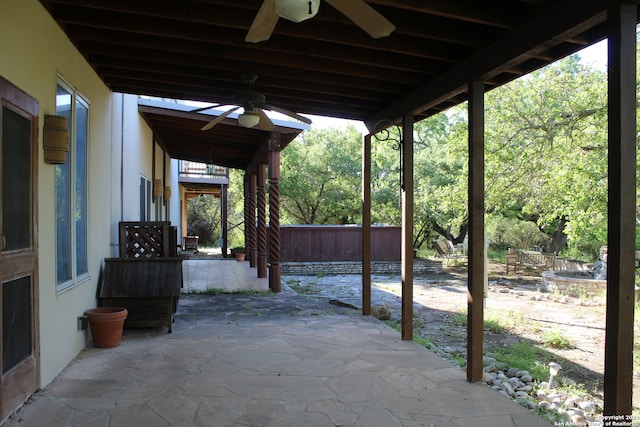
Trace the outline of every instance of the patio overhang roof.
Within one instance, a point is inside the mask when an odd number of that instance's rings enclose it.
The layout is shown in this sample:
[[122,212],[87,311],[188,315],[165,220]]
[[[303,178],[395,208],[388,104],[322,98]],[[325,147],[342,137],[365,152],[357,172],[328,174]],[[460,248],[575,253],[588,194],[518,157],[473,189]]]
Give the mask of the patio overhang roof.
[[429,116],[467,99],[467,83],[472,80],[483,80],[489,90],[530,72],[606,37],[606,12],[610,2],[606,0],[492,0],[488,1],[450,0],[445,1],[375,0],[367,2],[396,26],[389,37],[373,39],[327,3],[322,3],[318,15],[298,25],[280,18],[270,39],[259,43],[247,43],[244,39],[263,0],[187,0],[176,2],[167,0],[111,1],[40,0],[102,79],[113,91],[168,98],[227,104],[232,102],[232,95],[246,89],[240,74],[249,71],[260,76],[251,89],[265,96],[269,104],[297,112],[365,121],[371,131],[398,122],[404,115]]
[[238,125],[235,112],[214,127],[206,131],[200,129],[221,111],[212,111],[197,113],[192,111],[195,107],[183,104],[157,101],[139,98],[138,111],[154,133],[154,139],[171,158],[210,164],[244,170],[253,164],[266,163],[266,143],[272,131],[280,133],[280,149],[284,148],[302,131],[309,128],[307,124],[272,119],[276,128],[269,132],[254,128],[245,128]]

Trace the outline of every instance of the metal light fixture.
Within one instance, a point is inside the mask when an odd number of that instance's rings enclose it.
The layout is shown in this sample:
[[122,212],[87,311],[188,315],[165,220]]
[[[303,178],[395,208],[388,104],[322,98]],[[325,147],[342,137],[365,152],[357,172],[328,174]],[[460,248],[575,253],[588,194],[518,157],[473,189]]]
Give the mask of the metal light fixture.
[[547,390],[549,390],[552,386],[553,381],[554,379],[562,368],[559,364],[554,362],[550,362],[548,365],[550,373],[550,377],[547,386]]
[[251,110],[245,110],[244,113],[237,117],[238,122],[240,126],[247,128],[251,128],[255,126],[259,123],[260,119],[259,115],[255,111]]
[[296,23],[312,18],[317,14],[319,7],[320,0],[275,0],[275,9],[278,16]]

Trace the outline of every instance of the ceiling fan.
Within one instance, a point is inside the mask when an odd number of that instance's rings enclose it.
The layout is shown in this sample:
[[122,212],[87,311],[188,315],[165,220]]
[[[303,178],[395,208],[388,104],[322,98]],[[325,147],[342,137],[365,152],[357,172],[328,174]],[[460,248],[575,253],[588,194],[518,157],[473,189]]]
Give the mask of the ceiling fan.
[[226,111],[209,122],[200,129],[204,131],[212,128],[238,109],[243,108],[243,113],[238,116],[238,124],[243,127],[251,128],[257,125],[263,130],[267,131],[272,130],[275,126],[264,110],[273,111],[277,112],[308,124],[313,122],[306,117],[279,107],[267,104],[265,96],[252,91],[251,84],[256,80],[258,76],[252,73],[242,73],[243,81],[247,84],[247,91],[240,93],[232,94],[232,104],[217,104],[192,110],[190,112],[201,112],[216,107],[231,105],[235,106]]
[[[300,22],[314,17],[318,11],[321,0],[264,0],[246,36],[245,41],[256,43],[269,39],[280,17],[295,22]],[[386,37],[395,30],[395,26],[383,16],[362,0],[324,0],[339,11],[374,38]]]

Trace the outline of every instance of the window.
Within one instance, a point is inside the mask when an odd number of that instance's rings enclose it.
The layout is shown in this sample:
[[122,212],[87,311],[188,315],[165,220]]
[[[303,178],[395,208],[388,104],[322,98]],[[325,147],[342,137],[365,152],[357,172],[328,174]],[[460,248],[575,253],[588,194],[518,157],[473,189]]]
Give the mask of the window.
[[65,165],[55,165],[56,254],[56,267],[57,289],[61,290],[74,285],[85,279],[88,275],[87,242],[87,219],[88,205],[87,200],[88,178],[87,163],[89,103],[85,100],[72,88],[66,83],[59,81],[57,86],[56,97],[56,114],[67,118],[67,125],[69,132],[69,151]]
[[143,176],[141,176],[140,181],[140,221],[151,221],[151,200],[152,194],[151,181],[147,179]]

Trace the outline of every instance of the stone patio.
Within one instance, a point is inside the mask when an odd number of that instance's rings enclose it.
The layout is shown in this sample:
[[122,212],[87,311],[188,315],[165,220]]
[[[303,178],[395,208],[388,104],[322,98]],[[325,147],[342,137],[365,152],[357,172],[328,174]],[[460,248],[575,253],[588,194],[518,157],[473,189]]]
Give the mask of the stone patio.
[[[483,384],[471,384],[466,381],[464,372],[415,343],[401,340],[398,332],[374,318],[362,316],[358,311],[331,305],[327,299],[299,296],[286,287],[281,294],[260,294],[186,295],[181,298],[172,334],[162,329],[125,331],[121,346],[109,349],[86,348],[47,388],[37,394],[15,415],[5,423],[6,427],[59,426],[274,426],[347,426],[382,427],[405,426],[454,427],[549,426],[546,421]],[[250,271],[247,264],[224,260],[217,262],[219,269],[243,267]]]

